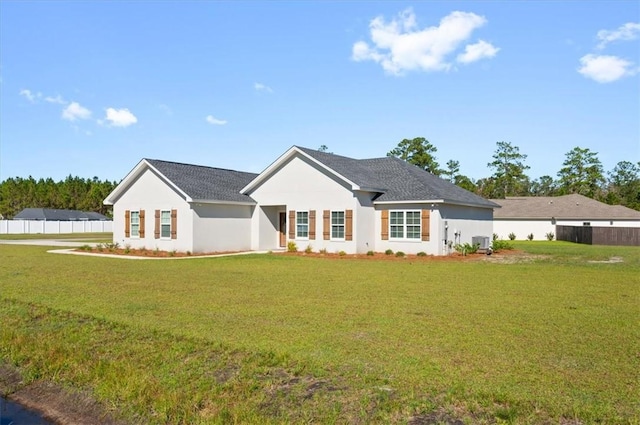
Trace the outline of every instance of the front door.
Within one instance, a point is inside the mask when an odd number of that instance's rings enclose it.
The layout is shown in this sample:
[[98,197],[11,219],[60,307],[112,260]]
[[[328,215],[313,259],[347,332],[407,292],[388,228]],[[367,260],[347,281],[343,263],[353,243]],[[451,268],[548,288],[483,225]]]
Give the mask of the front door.
[[286,247],[286,212],[280,212],[279,215],[279,246],[282,247]]

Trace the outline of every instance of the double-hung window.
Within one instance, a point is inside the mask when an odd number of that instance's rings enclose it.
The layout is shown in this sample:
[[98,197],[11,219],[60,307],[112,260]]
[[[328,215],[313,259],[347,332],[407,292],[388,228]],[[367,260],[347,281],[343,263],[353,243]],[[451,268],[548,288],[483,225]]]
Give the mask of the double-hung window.
[[404,238],[404,211],[390,211],[389,223],[390,227],[390,237],[398,239]]
[[389,211],[389,237],[395,239],[415,239],[420,240],[421,236],[421,211]]
[[130,236],[136,238],[140,237],[140,212],[138,211],[131,211],[130,214]]
[[161,238],[171,238],[171,211],[167,210],[162,210],[160,220],[160,230],[161,230],[160,234]]
[[345,211],[331,211],[331,239],[345,239]]
[[296,238],[309,238],[309,215],[308,211],[297,211],[296,214]]
[[421,213],[418,211],[406,211],[406,237],[409,239],[421,239]]

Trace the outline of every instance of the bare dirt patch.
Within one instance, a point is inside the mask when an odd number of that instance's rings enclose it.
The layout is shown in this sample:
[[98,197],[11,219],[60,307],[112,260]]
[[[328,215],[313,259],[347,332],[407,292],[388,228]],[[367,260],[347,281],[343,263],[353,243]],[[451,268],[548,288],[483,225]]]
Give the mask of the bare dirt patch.
[[601,261],[595,260],[591,260],[587,262],[591,263],[610,264],[620,263],[624,262],[624,259],[621,257],[617,257],[613,256],[615,257],[611,257],[607,260],[599,260]]
[[546,255],[541,255],[529,254],[522,251],[514,251],[502,251],[498,254],[491,255],[483,259],[484,261],[496,263],[507,264],[515,264],[530,263],[538,260],[542,260],[547,259],[552,257]]
[[55,423],[68,425],[79,424],[91,424],[122,425],[125,424],[114,419],[103,405],[87,394],[69,390],[59,385],[44,381],[36,381],[30,384],[25,384],[18,370],[8,366],[0,364],[0,394],[5,397],[27,408],[41,413],[44,418]]

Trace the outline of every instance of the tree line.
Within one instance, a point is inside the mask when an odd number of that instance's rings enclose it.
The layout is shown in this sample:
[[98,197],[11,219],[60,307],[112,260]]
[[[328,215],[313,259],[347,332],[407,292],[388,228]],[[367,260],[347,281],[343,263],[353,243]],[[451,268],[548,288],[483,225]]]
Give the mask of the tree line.
[[6,219],[11,219],[25,208],[46,208],[79,210],[87,212],[97,212],[111,217],[111,207],[103,205],[103,201],[116,186],[118,182],[102,181],[95,177],[87,179],[69,176],[64,180],[56,182],[50,178],[36,180],[32,177],[24,178],[8,178],[0,183],[0,216]]
[[624,160],[617,163],[615,167],[605,174],[603,166],[596,153],[587,148],[576,147],[565,154],[565,160],[555,178],[547,175],[532,180],[525,172],[530,168],[526,163],[527,155],[521,152],[518,146],[503,141],[497,142],[496,150],[487,166],[493,172],[491,176],[474,180],[460,173],[460,163],[456,160],[449,160],[443,169],[434,156],[438,149],[426,139],[420,137],[412,139],[404,139],[386,155],[400,158],[483,197],[491,199],[500,199],[510,196],[556,196],[577,193],[611,205],[621,205],[640,211],[640,160],[636,163]]
[[[596,153],[587,148],[575,147],[565,155],[565,160],[555,178],[547,175],[532,180],[525,172],[530,168],[526,163],[527,156],[516,146],[504,141],[497,142],[496,149],[487,167],[493,172],[492,176],[475,180],[461,174],[459,160],[448,160],[443,168],[434,156],[438,149],[423,137],[404,139],[386,155],[402,159],[470,191],[489,199],[497,199],[509,196],[553,196],[577,193],[613,205],[619,204],[640,211],[640,161],[636,163],[624,160],[617,163],[615,167],[606,173]],[[96,178],[86,179],[69,175],[65,180],[56,182],[51,178],[35,180],[31,175],[27,178],[9,178],[0,183],[0,216],[10,220],[24,208],[42,208],[69,209],[98,212],[111,217],[111,207],[103,205],[103,201],[118,183]],[[322,145],[319,150],[328,152],[327,146]]]

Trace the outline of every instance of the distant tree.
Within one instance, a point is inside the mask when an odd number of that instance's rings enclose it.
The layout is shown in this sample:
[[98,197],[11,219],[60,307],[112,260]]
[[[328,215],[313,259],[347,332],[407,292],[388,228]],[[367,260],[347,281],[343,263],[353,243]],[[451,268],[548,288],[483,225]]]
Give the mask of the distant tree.
[[490,199],[495,199],[502,198],[503,189],[498,186],[495,178],[491,177],[483,178],[477,180],[475,184],[475,188],[474,192],[479,195],[485,198]]
[[318,151],[323,152],[328,152],[328,146],[323,144],[318,148]]
[[51,178],[35,180],[31,175],[26,179],[18,177],[7,179],[0,183],[0,213],[7,219],[11,219],[24,208],[79,209],[77,210],[99,212],[109,217],[111,209],[103,204],[103,200],[116,186],[117,182],[101,181],[95,176],[92,180],[69,176],[63,181],[56,183]]
[[509,196],[525,195],[528,191],[529,179],[525,173],[530,167],[524,164],[527,155],[521,153],[518,147],[508,142],[497,142],[497,148],[493,155],[493,161],[486,165],[495,171],[492,176],[495,186],[494,190],[496,196],[493,198],[503,198]]
[[472,179],[464,175],[460,174],[460,165],[459,161],[455,160],[449,160],[446,164],[446,168],[443,170],[441,170],[441,177],[456,185],[461,187],[472,192],[476,192],[476,186]]
[[455,177],[454,183],[458,186],[471,192],[475,192],[477,191],[477,187],[473,180],[466,176],[460,174]]
[[605,181],[602,164],[598,158],[596,152],[592,152],[587,148],[576,147],[567,153],[563,166],[558,173],[558,189],[561,194],[568,194],[577,193],[592,198],[596,198],[601,190],[601,187]]
[[431,144],[428,140],[422,137],[418,137],[413,139],[404,139],[398,143],[397,147],[387,153],[387,156],[399,158],[417,166],[437,176],[440,176],[442,172],[438,163],[435,158],[434,153],[437,152],[437,148]]
[[640,161],[636,164],[628,161],[620,161],[608,175],[608,185],[606,190],[605,201],[610,204],[618,204],[626,206],[640,211]]
[[529,193],[534,196],[553,196],[556,191],[556,183],[552,177],[547,175],[544,175],[539,178],[532,181],[529,189]]
[[460,166],[459,161],[455,160],[449,160],[446,164],[446,168],[441,172],[441,176],[445,178],[451,183],[455,183],[455,179],[459,174],[460,170]]

